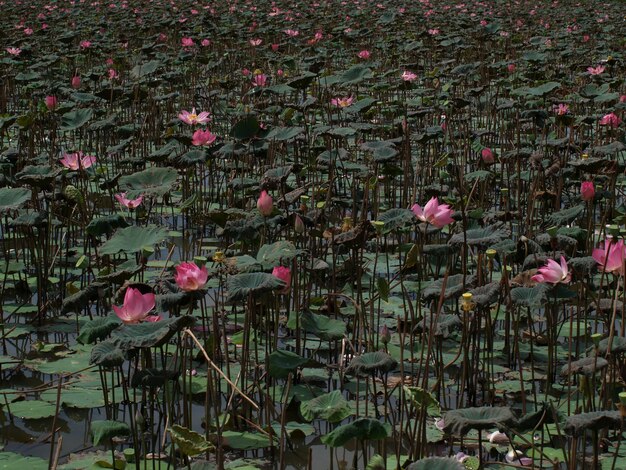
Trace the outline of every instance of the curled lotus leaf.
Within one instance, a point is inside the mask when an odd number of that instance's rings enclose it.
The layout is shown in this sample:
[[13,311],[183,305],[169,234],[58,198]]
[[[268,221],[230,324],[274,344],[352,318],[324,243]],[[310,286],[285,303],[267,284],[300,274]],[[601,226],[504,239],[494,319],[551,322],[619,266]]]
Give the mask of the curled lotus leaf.
[[608,361],[601,357],[587,357],[570,363],[563,366],[561,370],[561,375],[581,374],[589,377],[594,375],[598,371],[602,370],[608,366]]
[[509,407],[472,407],[468,408],[452,410],[447,412],[444,417],[444,432],[456,435],[464,435],[472,429],[479,430],[483,430],[497,427],[513,425],[516,421],[514,415]]
[[[611,342],[609,337],[605,338],[600,341],[598,345],[598,350],[599,354],[604,355],[610,350],[610,354],[620,354],[626,352],[626,337],[614,336]],[[609,347],[609,342],[611,343]]]
[[622,421],[621,413],[618,411],[597,411],[593,412],[582,413],[569,416],[566,421],[563,429],[567,434],[575,436],[581,435],[584,431],[589,430],[597,431],[601,429],[608,428],[616,429],[620,428]]
[[363,376],[377,373],[386,373],[394,370],[397,366],[397,361],[388,354],[382,351],[375,352],[369,352],[353,358],[346,370],[346,374],[359,375]]
[[126,437],[131,435],[131,431],[129,425],[123,422],[108,420],[101,420],[91,422],[91,432],[93,439],[94,445],[99,445],[102,443],[110,442],[112,438],[122,436]]
[[323,443],[332,447],[340,447],[352,439],[355,438],[361,441],[368,440],[380,440],[388,437],[388,432],[386,427],[378,420],[370,418],[360,418],[348,424],[343,425],[337,428],[330,433],[321,438]]
[[111,334],[111,340],[122,350],[127,351],[136,348],[156,347],[164,344],[184,328],[192,326],[195,321],[193,317],[187,315],[154,322],[146,322],[138,324],[126,324],[114,330]]

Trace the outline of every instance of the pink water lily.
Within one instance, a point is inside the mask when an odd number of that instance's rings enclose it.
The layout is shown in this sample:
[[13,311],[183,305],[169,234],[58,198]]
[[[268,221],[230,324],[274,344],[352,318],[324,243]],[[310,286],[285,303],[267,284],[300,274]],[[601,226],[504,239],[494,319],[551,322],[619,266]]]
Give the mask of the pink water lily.
[[569,113],[569,108],[567,104],[560,103],[560,104],[554,106],[554,110],[557,115],[561,116],[565,115]]
[[550,284],[569,283],[571,280],[571,274],[565,259],[562,255],[560,259],[560,264],[552,259],[548,259],[546,265],[538,269],[538,273],[531,277],[532,280],[539,283],[552,283]]
[[418,77],[415,73],[408,71],[405,70],[402,74],[401,79],[402,77],[402,80],[409,82],[416,80]]
[[620,125],[621,121],[621,120],[617,115],[613,113],[609,113],[602,117],[599,122],[600,125],[605,126],[616,128]]
[[605,241],[604,249],[599,248],[593,249],[592,256],[599,265],[600,269],[605,272],[615,272],[620,274],[624,274],[623,265],[626,258],[626,248],[623,240],[614,241],[608,237]]
[[255,74],[252,80],[252,84],[257,87],[262,87],[266,86],[268,78],[266,74]]
[[143,194],[134,199],[130,199],[126,198],[126,192],[115,194],[116,200],[123,206],[129,209],[133,209],[137,207],[142,203],[143,199]]
[[369,50],[363,50],[358,53],[358,57],[365,60],[370,58],[371,54]]
[[175,279],[176,283],[180,289],[187,292],[199,290],[205,285],[208,279],[208,272],[205,265],[201,268],[192,262],[184,262],[176,266],[176,272]]
[[195,146],[207,146],[212,144],[216,140],[217,136],[213,134],[208,130],[197,129],[194,133],[192,137],[192,144]]
[[96,161],[96,156],[88,156],[79,151],[74,153],[65,154],[60,162],[64,167],[75,171],[81,169],[85,169],[91,167]]
[[194,46],[195,44],[193,38],[189,37],[183,37],[181,40],[181,44],[183,48],[189,48]]
[[353,103],[354,99],[352,96],[348,96],[350,97],[339,97],[331,99],[331,104],[337,107],[343,108],[349,106]]
[[141,294],[141,290],[129,287],[126,291],[123,305],[120,307],[113,305],[112,307],[118,317],[126,324],[133,324],[138,323],[143,320],[153,321],[157,321],[159,318],[149,318],[149,313],[155,306],[155,297],[154,293]]
[[591,75],[598,75],[602,74],[605,70],[605,67],[601,65],[600,65],[596,67],[589,67],[587,68],[587,72]]
[[18,56],[20,55],[22,51],[20,48],[14,47],[10,47],[6,48],[7,53],[8,53],[13,56]]
[[195,106],[190,113],[186,110],[182,110],[178,117],[182,121],[190,125],[198,124],[202,124],[206,123],[210,121],[210,114],[207,112],[202,112],[199,114],[196,113]]
[[286,286],[278,293],[285,294],[289,291],[291,284],[291,271],[288,267],[278,266],[272,270],[272,275],[286,283]]
[[423,209],[419,204],[414,204],[411,209],[417,218],[423,222],[431,224],[438,228],[442,228],[455,220],[452,217],[453,212],[447,204],[439,204],[437,197],[432,197]]

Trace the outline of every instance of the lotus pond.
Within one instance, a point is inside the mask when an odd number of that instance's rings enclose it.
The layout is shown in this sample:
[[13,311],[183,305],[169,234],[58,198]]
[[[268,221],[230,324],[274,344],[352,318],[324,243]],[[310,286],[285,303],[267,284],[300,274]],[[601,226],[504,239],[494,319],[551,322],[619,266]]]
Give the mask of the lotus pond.
[[480,468],[625,469],[626,355],[625,259],[626,111],[625,2],[544,1],[321,0],[289,2],[150,0],[98,2],[0,1],[0,257],[0,468],[61,469],[476,469]]

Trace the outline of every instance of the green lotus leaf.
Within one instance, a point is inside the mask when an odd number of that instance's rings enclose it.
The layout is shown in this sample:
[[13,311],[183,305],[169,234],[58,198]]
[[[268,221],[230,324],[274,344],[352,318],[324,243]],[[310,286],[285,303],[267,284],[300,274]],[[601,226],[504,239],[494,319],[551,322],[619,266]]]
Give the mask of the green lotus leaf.
[[48,186],[56,177],[61,172],[61,168],[56,168],[49,165],[28,165],[15,175],[17,180],[21,183],[38,187]]
[[111,340],[107,340],[96,344],[92,349],[90,359],[90,364],[94,364],[105,368],[114,367],[118,367],[122,365],[126,359],[124,352]]
[[373,352],[365,353],[352,359],[349,365],[346,369],[346,374],[358,375],[365,376],[377,373],[386,373],[395,369],[398,365],[397,361],[388,354],[382,351]]
[[4,469],[8,470],[22,468],[26,468],[29,470],[49,470],[49,465],[48,461],[37,457],[25,456],[12,452],[0,452],[0,469]]
[[386,234],[396,230],[400,230],[415,224],[416,220],[415,214],[410,210],[402,208],[393,208],[379,215],[377,222],[383,222],[382,232]]
[[22,206],[25,202],[29,200],[31,196],[31,190],[24,188],[0,188],[0,213],[4,212],[4,211],[16,209]]
[[[104,393],[100,388],[72,387],[63,387],[61,394],[61,403],[65,408],[86,409],[91,409],[105,406]],[[56,403],[57,395],[57,390],[55,386],[55,389],[47,390],[41,394],[41,398],[51,403]]]
[[[250,450],[270,447],[272,444],[268,435],[259,433],[228,431],[222,431],[222,445],[231,449],[244,450]],[[274,437],[274,445],[277,445],[277,439]]]
[[570,224],[582,214],[585,208],[585,204],[581,204],[576,206],[551,213],[547,218],[547,223],[550,225],[556,225],[558,226]]
[[172,440],[183,454],[189,456],[194,456],[210,450],[215,447],[200,434],[194,431],[179,425],[173,425],[169,430]]
[[441,409],[438,400],[429,392],[420,387],[412,386],[404,386],[405,393],[416,408],[420,409],[422,408],[426,408],[428,415],[433,417],[437,417],[441,416]]
[[333,319],[324,315],[318,315],[306,310],[300,314],[300,325],[303,330],[316,336],[325,341],[341,340],[346,334],[346,325],[344,321],[336,319]]
[[178,173],[175,168],[167,167],[152,167],[145,170],[128,175],[122,176],[119,181],[120,188],[127,193],[126,197],[131,198],[135,198],[141,195],[148,196],[162,196],[171,191],[178,177]]
[[444,421],[445,425],[444,430],[447,433],[464,436],[470,429],[481,430],[490,429],[490,428],[513,425],[516,421],[514,416],[509,407],[471,407],[469,408],[452,410],[447,412],[444,416]]
[[[620,354],[626,352],[626,337],[614,336],[611,341],[610,350],[611,354]],[[609,342],[610,336],[601,340],[598,345],[598,351],[601,355],[605,355],[609,349]]]
[[130,73],[131,77],[135,79],[140,79],[148,76],[152,74],[158,70],[163,64],[161,61],[156,60],[152,60],[145,63],[134,66]]
[[242,119],[235,124],[232,128],[230,134],[232,137],[238,140],[248,140],[252,138],[257,135],[260,130],[259,122],[255,116],[249,116]]
[[122,229],[118,229],[113,236],[100,247],[99,255],[113,255],[121,252],[128,253],[140,252],[145,246],[153,246],[161,242],[167,238],[168,230],[164,227],[152,225],[143,226],[137,226],[133,225]]
[[415,462],[408,466],[406,470],[466,470],[466,468],[458,461],[454,458],[442,457],[428,457]]
[[92,118],[93,114],[93,109],[89,108],[81,108],[64,114],[61,118],[61,125],[60,129],[63,131],[68,131],[77,129],[81,127],[85,124]]
[[284,288],[286,284],[281,280],[271,274],[259,272],[255,273],[244,273],[231,276],[227,280],[226,285],[228,292],[227,301],[230,302],[246,299],[249,295],[257,296],[265,293]]
[[500,229],[494,226],[489,226],[487,227],[467,230],[464,236],[463,232],[454,234],[448,242],[453,245],[460,245],[466,242],[471,246],[483,246],[495,244],[506,238],[509,238],[509,234],[506,230]]
[[264,138],[269,141],[273,140],[280,141],[287,141],[292,139],[296,137],[304,132],[304,128],[300,127],[276,127],[271,130]]
[[607,428],[615,429],[619,429],[622,423],[622,419],[620,411],[597,411],[593,412],[589,412],[572,415],[567,418],[563,428],[565,432],[570,435],[578,436],[582,434],[587,430],[592,430],[596,431]]
[[42,400],[25,400],[23,401],[14,402],[9,405],[9,407],[11,414],[16,417],[26,419],[39,419],[53,417],[56,413],[56,405]]
[[307,401],[303,401],[300,405],[300,411],[304,419],[308,421],[312,421],[316,419],[324,419],[331,423],[337,423],[354,414],[353,410],[349,403],[343,396],[340,390],[335,390]]
[[360,83],[364,80],[372,77],[372,70],[364,65],[355,65],[343,73],[341,75],[338,80],[340,84],[341,83],[345,85],[351,85]]
[[544,288],[540,286],[536,286],[531,288],[527,287],[518,287],[511,289],[510,294],[511,299],[514,304],[529,307],[539,306],[546,302],[546,292]]
[[360,418],[351,423],[340,426],[328,434],[320,438],[323,443],[332,447],[340,447],[352,439],[357,439],[361,441],[368,440],[378,440],[385,439],[389,434],[386,426],[377,420],[370,418]]
[[83,324],[80,330],[80,333],[76,340],[82,344],[91,344],[105,338],[116,328],[122,323],[116,315],[110,315],[106,317],[97,317]]
[[105,235],[110,236],[116,229],[129,227],[129,225],[125,218],[119,214],[110,214],[104,216],[92,219],[86,227],[86,232],[90,235],[98,237]]
[[302,250],[297,249],[291,242],[283,240],[270,244],[265,244],[259,248],[257,255],[258,262],[261,263],[268,268],[292,261],[295,257],[302,253]]
[[444,279],[445,283],[444,299],[457,298],[470,289],[476,280],[476,275],[469,275],[465,276],[461,274],[456,275],[448,276],[447,279],[443,278],[437,280],[432,283],[422,291],[423,297],[427,300],[438,300],[444,287]]
[[190,316],[182,316],[154,322],[146,322],[138,324],[126,324],[114,330],[111,334],[111,341],[115,343],[118,347],[125,351],[135,348],[139,348],[156,347],[166,343],[176,334],[188,327],[192,326],[195,320]]
[[136,371],[131,380],[131,387],[135,388],[142,387],[161,387],[169,381],[175,381],[180,377],[180,372],[176,370],[172,370],[149,368]]
[[119,437],[127,437],[131,435],[131,430],[127,423],[117,421],[107,420],[91,421],[91,433],[94,445],[99,445],[103,443],[110,443],[112,438]]
[[272,352],[269,356],[269,373],[271,377],[282,379],[287,378],[289,374],[295,372],[296,369],[308,362],[308,360],[292,352],[279,349]]
[[179,164],[192,165],[206,162],[208,155],[205,149],[194,149],[185,153],[180,156],[173,156],[169,158]]

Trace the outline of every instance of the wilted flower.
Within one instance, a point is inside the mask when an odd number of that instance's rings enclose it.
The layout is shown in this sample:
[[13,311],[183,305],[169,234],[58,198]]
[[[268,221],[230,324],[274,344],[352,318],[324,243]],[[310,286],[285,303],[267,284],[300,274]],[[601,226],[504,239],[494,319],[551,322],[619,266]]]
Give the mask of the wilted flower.
[[423,209],[419,204],[414,204],[411,209],[418,219],[422,221],[433,225],[438,228],[442,228],[455,220],[451,217],[453,213],[448,204],[439,204],[437,197],[432,197]]
[[562,255],[560,259],[560,264],[552,259],[548,259],[546,265],[539,269],[537,274],[533,275],[531,279],[536,282],[556,284],[561,283],[569,283],[571,280],[571,274],[569,271],[567,263],[564,257]]
[[592,251],[592,256],[600,266],[598,267],[605,272],[617,272],[623,275],[623,267],[626,256],[626,249],[624,246],[624,241],[620,240],[615,242],[608,237],[605,241],[605,245],[604,249],[597,248]]
[[184,262],[176,266],[175,282],[180,289],[187,292],[201,289],[206,283],[208,279],[208,272],[206,266],[199,268],[194,262]]
[[213,134],[208,130],[197,129],[194,133],[192,137],[192,144],[195,146],[207,146],[212,144],[216,140],[217,136]]
[[273,208],[273,200],[267,191],[263,190],[260,196],[257,201],[257,207],[262,216],[268,216],[272,214]]
[[[138,323],[143,320],[148,320],[148,314],[155,306],[155,297],[154,293],[150,293],[142,294],[139,289],[129,287],[126,291],[123,306],[119,307],[114,305],[112,307],[116,314],[124,323],[129,324]],[[150,319],[149,321],[155,321],[159,318],[155,318],[155,320]]]
[[291,272],[289,268],[281,266],[275,266],[272,272],[272,275],[286,283],[286,286],[278,293],[285,294],[289,291],[291,284]]
[[190,125],[198,124],[202,124],[210,121],[209,112],[201,112],[200,114],[196,114],[195,106],[191,113],[185,110],[182,110],[178,117],[182,121]]
[[331,99],[331,104],[338,107],[343,108],[349,106],[353,103],[354,99],[351,95],[350,97],[339,97]]
[[90,167],[94,164],[96,160],[96,156],[88,156],[79,151],[74,153],[65,154],[59,162],[65,167],[72,170],[79,170],[80,168],[85,169]]
[[419,77],[414,73],[409,71],[404,71],[401,76],[404,81],[410,82],[415,80]]
[[143,199],[143,194],[134,199],[130,199],[126,198],[126,192],[115,194],[116,200],[123,206],[129,209],[133,209],[137,207],[142,203]]

